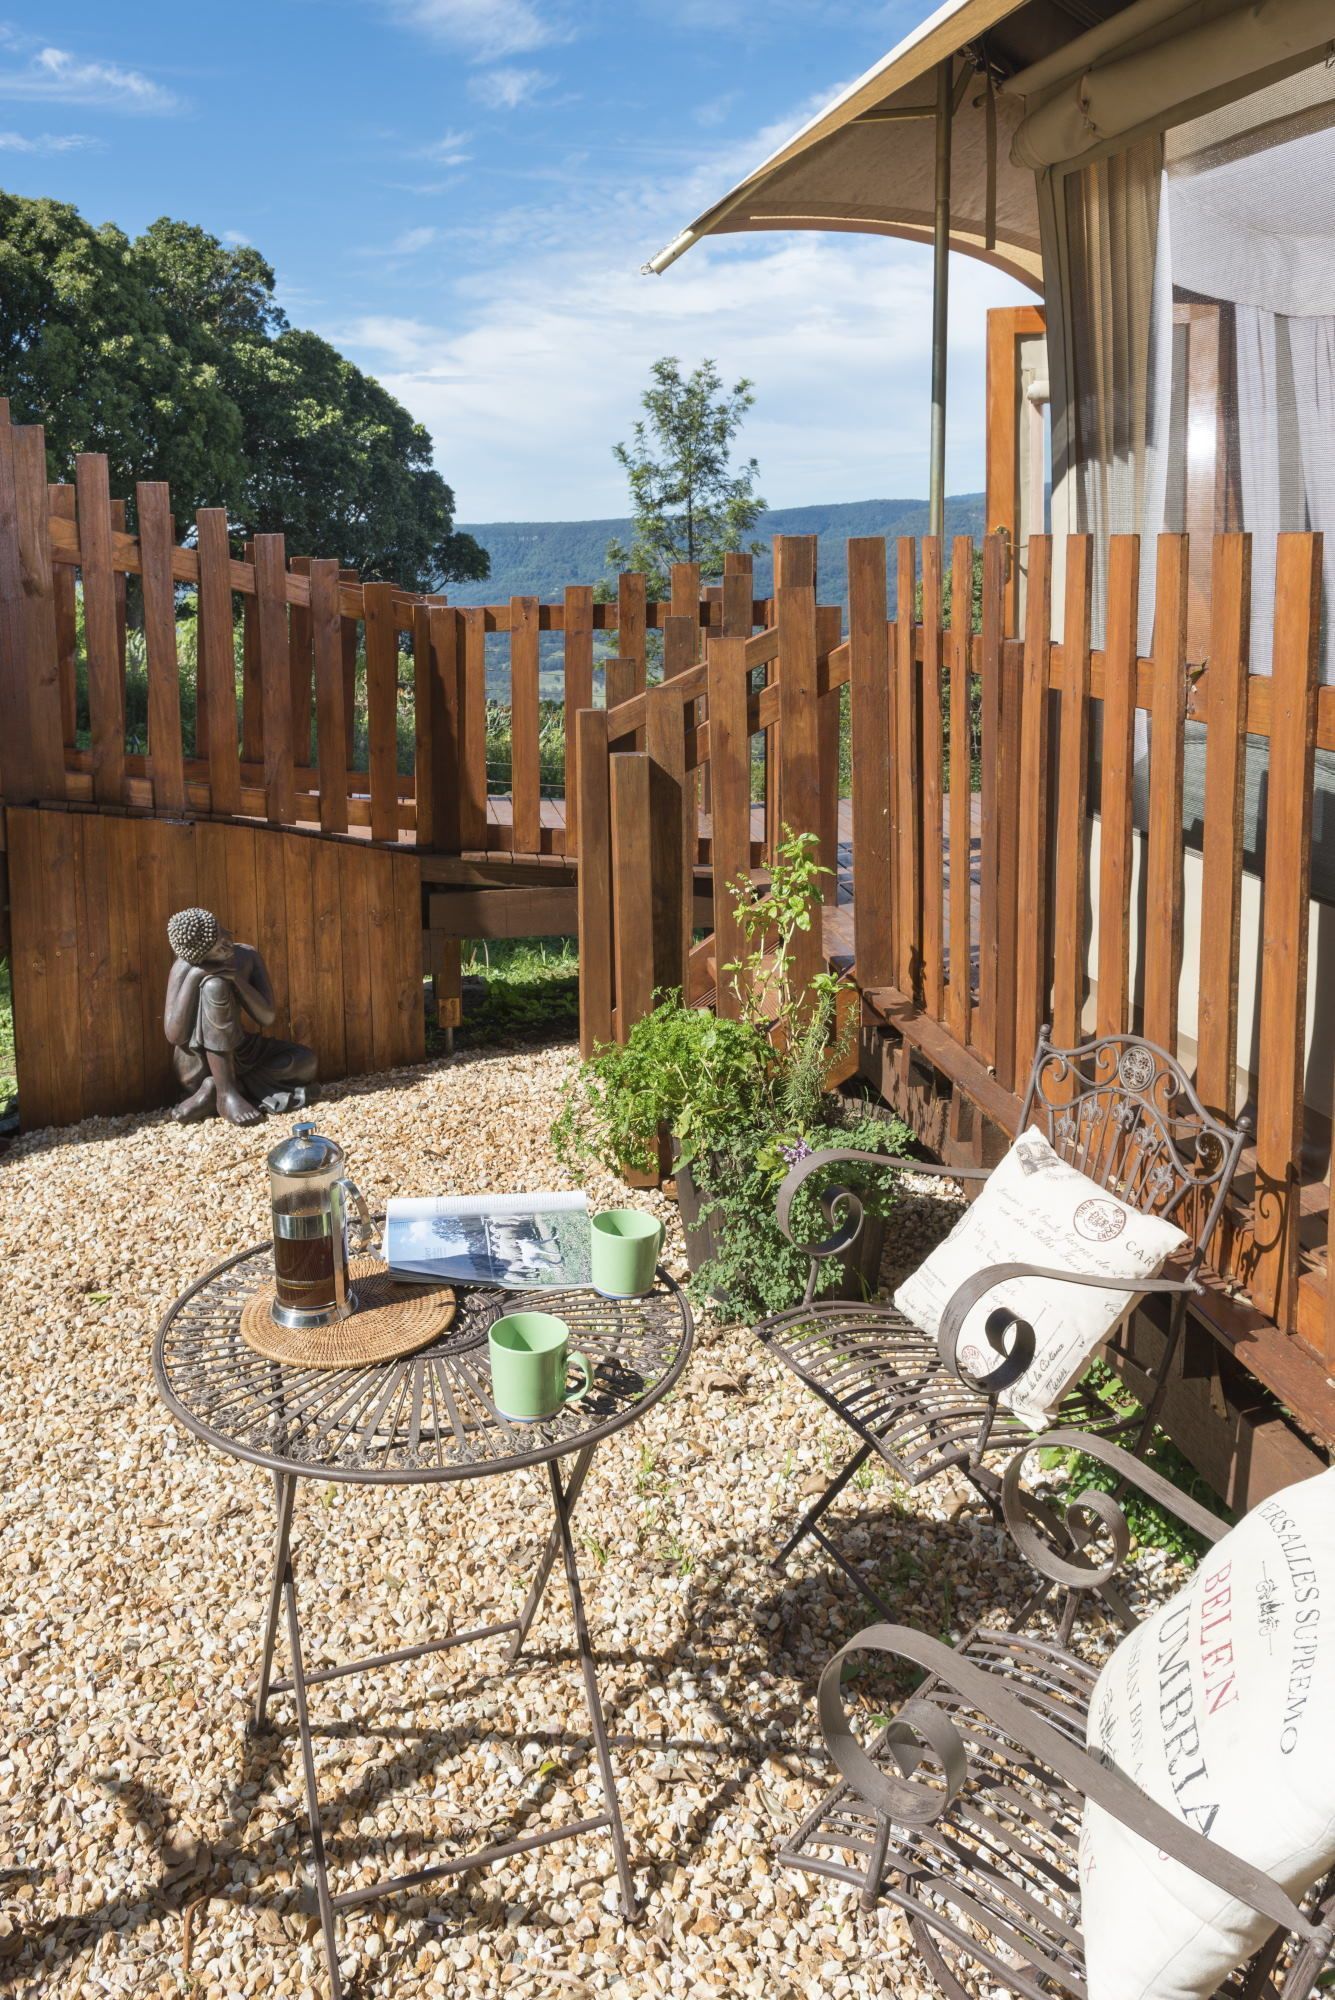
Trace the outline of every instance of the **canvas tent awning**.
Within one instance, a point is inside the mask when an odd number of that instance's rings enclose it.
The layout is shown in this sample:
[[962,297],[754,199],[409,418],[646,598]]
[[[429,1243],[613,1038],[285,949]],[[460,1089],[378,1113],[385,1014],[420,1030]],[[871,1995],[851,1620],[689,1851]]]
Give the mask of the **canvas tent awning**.
[[[933,240],[935,165],[935,73],[942,61],[971,46],[986,63],[996,25],[1017,13],[1015,0],[950,0],[644,267],[659,273],[703,236],[768,229],[804,229],[879,233],[929,243]],[[1041,291],[1041,253],[1033,173],[1010,164],[1010,146],[1024,106],[988,90],[986,76],[962,65],[963,96],[957,96],[952,133],[950,247],[986,259]],[[1012,34],[996,67],[1001,77],[1049,50],[1053,41],[1033,25],[1017,47]],[[1078,25],[1054,0],[1031,0],[1017,12],[1064,18],[1072,34],[1109,9],[1107,0],[1094,11],[1081,6]]]

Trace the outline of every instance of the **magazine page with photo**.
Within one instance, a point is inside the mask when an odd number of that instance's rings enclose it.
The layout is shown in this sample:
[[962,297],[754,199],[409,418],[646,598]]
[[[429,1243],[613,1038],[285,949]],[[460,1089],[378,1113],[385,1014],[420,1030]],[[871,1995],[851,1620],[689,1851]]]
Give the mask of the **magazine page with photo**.
[[586,1286],[590,1280],[590,1233],[586,1197],[577,1193],[540,1193],[536,1194],[392,1199],[387,1205],[385,1256],[393,1273],[401,1278],[493,1286],[508,1290],[549,1290]]

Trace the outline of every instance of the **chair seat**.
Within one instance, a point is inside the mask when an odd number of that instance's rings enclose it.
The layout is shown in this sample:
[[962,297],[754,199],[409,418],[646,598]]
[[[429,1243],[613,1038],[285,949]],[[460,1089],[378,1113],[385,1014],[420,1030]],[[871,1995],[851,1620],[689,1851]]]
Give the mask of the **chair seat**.
[[[924,1334],[890,1304],[824,1301],[791,1309],[760,1322],[754,1330],[759,1341],[870,1445],[904,1482],[914,1487],[953,1465],[976,1471],[979,1455],[978,1443],[989,1399],[951,1374],[941,1361],[934,1339]],[[1106,1434],[1125,1424],[1089,1390],[1075,1384],[1052,1414],[1054,1423]],[[1009,1411],[997,1408],[987,1434],[986,1453],[1011,1453],[1035,1434]]]
[[[891,1824],[878,1886],[868,1894],[867,1873],[885,1832],[874,1809],[843,1781],[830,1790],[779,1852],[784,1864],[859,1887],[869,1904],[876,1895],[905,1909],[915,1944],[949,2000],[973,2000],[996,1989],[1037,2000],[1085,1995],[1077,1854],[1084,1801],[1078,1791],[1011,1742],[986,1714],[932,1675],[914,1694],[914,1704],[929,1701],[946,1713],[965,1744],[970,1770],[966,1785],[935,1825],[917,1828]],[[975,1629],[956,1651],[998,1678],[1046,1723],[1081,1745],[1097,1670],[1048,1639],[1001,1630]],[[894,1772],[904,1769],[884,1730],[868,1744],[868,1755]],[[930,1782],[941,1776],[934,1754],[925,1751],[916,1776]],[[1241,1972],[1219,1989],[1222,1997],[1245,1991]]]

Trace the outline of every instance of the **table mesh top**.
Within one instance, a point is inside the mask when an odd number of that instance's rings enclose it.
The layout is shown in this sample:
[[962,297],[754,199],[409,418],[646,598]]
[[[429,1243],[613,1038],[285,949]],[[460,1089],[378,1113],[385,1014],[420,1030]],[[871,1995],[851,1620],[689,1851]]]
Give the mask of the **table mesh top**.
[[[273,1274],[268,1242],[215,1268],[172,1305],[157,1334],[153,1359],[158,1389],[174,1415],[203,1440],[237,1457],[279,1470],[366,1484],[473,1478],[542,1462],[580,1449],[635,1419],[668,1392],[686,1363],[693,1332],[689,1306],[676,1284],[661,1272],[655,1291],[643,1299],[608,1302],[588,1289],[517,1294],[460,1286],[458,1317],[435,1341],[413,1355],[370,1364],[322,1370],[268,1361],[248,1347],[239,1333],[240,1308],[252,1291]],[[593,1370],[593,1388],[585,1400],[540,1423],[522,1424],[504,1418],[492,1403],[487,1329],[502,1313],[525,1308],[554,1312],[570,1325],[570,1351],[585,1353]]]

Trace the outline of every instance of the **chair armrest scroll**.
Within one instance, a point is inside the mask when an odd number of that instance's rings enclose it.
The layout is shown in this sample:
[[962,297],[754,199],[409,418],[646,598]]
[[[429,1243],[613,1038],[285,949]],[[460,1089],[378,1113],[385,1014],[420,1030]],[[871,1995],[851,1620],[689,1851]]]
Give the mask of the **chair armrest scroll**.
[[[907,1158],[852,1149],[830,1149],[813,1152],[792,1167],[781,1182],[777,1199],[777,1223],[790,1242],[795,1241],[790,1226],[790,1209],[796,1195],[810,1175],[837,1163],[860,1163],[883,1168],[888,1167],[955,1180],[986,1179],[990,1170],[978,1168],[954,1168]],[[817,1243],[794,1245],[804,1254],[817,1259],[845,1253],[857,1239],[863,1220],[862,1202],[850,1188],[837,1186],[827,1189],[819,1199],[827,1221],[836,1226],[833,1234]]]
[[[879,1624],[866,1629],[835,1654],[822,1673],[817,1700],[819,1722],[833,1761],[851,1787],[878,1811],[905,1825],[923,1825],[939,1818],[967,1780],[967,1767],[952,1766],[951,1736],[963,1758],[963,1741],[947,1716],[928,1697],[914,1696],[900,1713],[906,1738],[910,1730],[935,1748],[947,1775],[945,1788],[914,1786],[877,1768],[851,1735],[840,1693],[841,1667],[847,1656],[864,1649],[894,1655],[920,1667],[982,1713],[1017,1744],[1044,1763],[1079,1794],[1199,1876],[1307,1942],[1325,1943],[1327,1930],[1308,1921],[1282,1887],[1262,1872],[1185,1824],[1114,1767],[1103,1764],[1028,1708],[1000,1677],[980,1667],[942,1642],[905,1626]],[[943,1726],[940,1744],[927,1734],[930,1728]]]
[[[943,1310],[937,1332],[938,1351],[944,1367],[962,1383],[993,1394],[1016,1380],[1028,1366],[1034,1351],[1034,1329],[1015,1314],[997,1313],[998,1324],[985,1328],[987,1341],[1003,1360],[983,1377],[972,1376],[960,1364],[956,1351],[961,1325],[975,1304],[991,1291],[1016,1278],[1035,1278],[1104,1290],[1121,1291],[1136,1295],[1198,1293],[1202,1288],[1195,1279],[1129,1279],[1039,1267],[1017,1262],[994,1265],[972,1274],[954,1291]],[[1005,1335],[1014,1330],[1014,1346],[1006,1348]]]
[[[1001,1503],[1006,1524],[1022,1555],[1042,1575],[1067,1589],[1096,1589],[1111,1580],[1129,1549],[1131,1537],[1120,1495],[1124,1486],[1132,1485],[1213,1545],[1228,1531],[1228,1525],[1121,1447],[1101,1437],[1070,1428],[1041,1433],[1009,1460],[1002,1475]],[[1076,1540],[1067,1534],[1077,1552],[1075,1560],[1058,1552],[1036,1531],[1035,1516],[1054,1537],[1059,1523],[1049,1506],[1031,1501],[1027,1512],[1022,1487],[1024,1462],[1033,1451],[1064,1449],[1077,1451],[1099,1461],[1119,1475],[1117,1496],[1088,1487],[1065,1501],[1066,1516],[1094,1515],[1110,1533],[1115,1555],[1107,1564],[1092,1563],[1079,1556]]]

